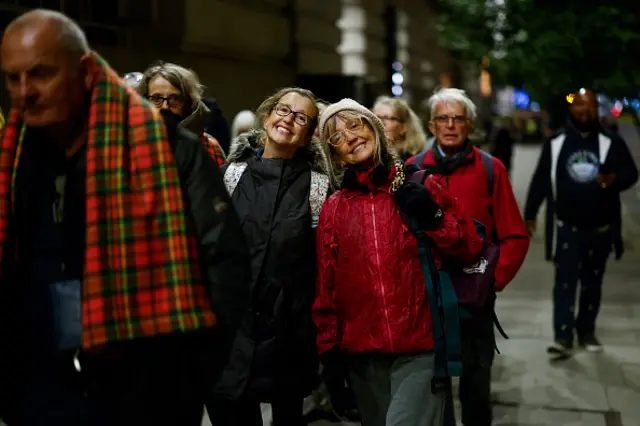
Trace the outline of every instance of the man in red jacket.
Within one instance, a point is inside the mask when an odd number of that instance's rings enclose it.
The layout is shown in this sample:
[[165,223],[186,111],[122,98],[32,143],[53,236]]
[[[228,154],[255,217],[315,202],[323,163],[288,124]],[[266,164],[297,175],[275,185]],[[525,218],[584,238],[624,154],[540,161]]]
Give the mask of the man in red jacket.
[[[467,137],[473,129],[477,108],[461,89],[448,88],[437,91],[429,101],[431,116],[429,127],[436,140],[431,149],[408,160],[408,164],[415,164],[432,172],[444,187],[462,203],[471,216],[485,226],[487,236],[500,245],[500,256],[495,274],[497,291],[502,291],[514,277],[524,261],[529,245],[529,237],[511,186],[508,173],[502,162],[472,146]],[[475,317],[473,323],[462,330],[464,371],[460,384],[460,397],[462,405],[462,421],[465,426],[489,426],[493,422],[490,395],[491,367],[494,356],[495,340],[493,326],[493,306],[488,306],[486,316]],[[448,420],[454,420],[452,412]]]

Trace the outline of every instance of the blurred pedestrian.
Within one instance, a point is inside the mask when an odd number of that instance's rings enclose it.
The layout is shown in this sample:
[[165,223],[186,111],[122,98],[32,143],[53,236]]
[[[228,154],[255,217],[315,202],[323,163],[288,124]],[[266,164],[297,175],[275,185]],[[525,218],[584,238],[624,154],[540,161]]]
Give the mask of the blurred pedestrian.
[[425,150],[427,146],[427,139],[421,121],[405,100],[384,96],[377,99],[372,110],[384,124],[385,128],[385,135],[390,143],[390,147],[396,151],[402,160],[406,160],[411,157],[416,155]]
[[[603,348],[596,334],[596,322],[601,300],[602,284],[607,262],[615,241],[620,235],[620,193],[634,185],[638,178],[638,171],[626,143],[619,136],[603,131],[598,119],[597,98],[593,91],[583,88],[578,91],[569,106],[569,117],[566,127],[545,143],[529,188],[525,212],[525,218],[531,235],[535,232],[538,211],[543,201],[547,201],[545,257],[549,260],[553,258],[555,266],[555,283],[553,292],[554,308],[553,324],[554,340],[547,352],[554,358],[565,358],[572,355],[576,336],[579,345],[589,351],[599,351]],[[576,305],[577,282],[580,281],[580,299]]]

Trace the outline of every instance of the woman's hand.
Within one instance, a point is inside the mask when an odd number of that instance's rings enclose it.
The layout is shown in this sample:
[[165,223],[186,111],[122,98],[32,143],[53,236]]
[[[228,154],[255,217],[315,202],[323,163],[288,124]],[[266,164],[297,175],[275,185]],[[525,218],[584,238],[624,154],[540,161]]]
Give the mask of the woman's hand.
[[443,217],[443,213],[441,207],[434,201],[433,197],[427,188],[420,184],[413,182],[405,182],[393,195],[394,199],[400,210],[412,219],[416,220],[422,230],[429,231],[437,229],[442,221]]

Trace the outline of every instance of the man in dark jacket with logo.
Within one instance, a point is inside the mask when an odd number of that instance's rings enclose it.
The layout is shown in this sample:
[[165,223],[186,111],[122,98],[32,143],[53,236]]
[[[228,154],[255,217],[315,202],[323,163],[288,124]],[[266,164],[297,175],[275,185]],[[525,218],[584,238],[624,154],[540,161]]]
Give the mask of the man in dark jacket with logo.
[[[409,159],[408,163],[417,164],[433,173],[447,190],[460,201],[473,218],[485,226],[487,236],[500,246],[500,254],[495,273],[495,291],[502,291],[515,276],[525,259],[529,245],[529,238],[509,180],[509,175],[502,162],[472,146],[467,137],[472,132],[477,109],[464,91],[457,89],[442,89],[434,94],[429,101],[431,112],[429,129],[436,138],[432,148],[420,155]],[[462,423],[466,426],[490,426],[492,422],[492,413],[490,389],[491,381],[491,368],[495,353],[493,297],[485,313],[475,316],[462,327],[463,365],[464,370],[460,380],[460,398],[462,405]],[[449,399],[445,425],[454,424],[452,404]]]
[[[553,254],[556,266],[556,274],[554,292],[554,341],[547,351],[555,357],[569,357],[572,351],[576,332],[579,345],[590,351],[599,351],[602,347],[595,335],[595,324],[600,304],[603,276],[614,239],[618,236],[620,193],[634,185],[638,178],[638,172],[625,141],[615,135],[605,132],[598,122],[596,95],[590,90],[581,88],[571,102],[569,120],[565,128],[545,143],[529,189],[525,212],[525,217],[531,235],[535,231],[537,213],[543,201],[547,199],[546,258],[550,260]],[[576,306],[576,291],[579,278],[581,282],[579,306]],[[555,254],[552,247],[555,241]]]

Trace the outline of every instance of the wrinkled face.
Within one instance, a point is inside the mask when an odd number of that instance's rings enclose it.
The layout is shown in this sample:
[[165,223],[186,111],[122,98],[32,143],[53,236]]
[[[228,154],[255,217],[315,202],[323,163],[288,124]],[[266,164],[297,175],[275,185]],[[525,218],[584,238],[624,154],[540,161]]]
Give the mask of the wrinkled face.
[[397,109],[390,105],[384,104],[380,104],[375,107],[374,112],[381,120],[383,122],[385,130],[385,134],[390,143],[396,143],[404,140],[408,129],[407,123],[402,120],[399,115]]
[[184,118],[184,97],[180,89],[175,87],[166,79],[160,76],[156,76],[149,81],[147,98],[157,109],[166,109],[179,116]]
[[271,112],[264,120],[263,125],[269,141],[284,147],[296,148],[308,145],[313,134],[309,131],[310,127],[317,118],[318,113],[314,103],[311,99],[294,92],[290,92],[282,96]]
[[367,120],[360,116],[350,117],[346,117],[339,115],[335,117],[336,127],[330,134],[327,140],[336,154],[339,160],[347,165],[369,165],[373,163],[373,157],[376,150],[376,134],[372,127]]
[[71,122],[82,113],[87,93],[92,85],[91,64],[93,60],[89,54],[81,58],[74,57],[60,46],[60,42],[51,25],[44,23],[14,29],[4,35],[0,54],[6,87],[10,96],[13,108],[21,110],[25,125],[41,128]]
[[441,102],[436,106],[434,116],[429,123],[429,128],[431,132],[436,138],[438,145],[445,149],[455,150],[462,147],[466,139],[473,129],[474,122],[467,118],[465,109],[463,105],[457,102]]
[[576,123],[584,127],[588,127],[594,124],[598,120],[597,99],[594,93],[588,90],[581,90],[574,98],[574,99],[570,106],[570,114]]

